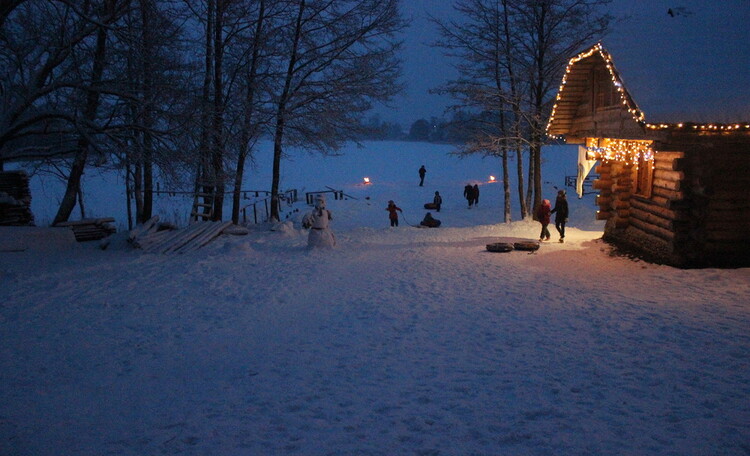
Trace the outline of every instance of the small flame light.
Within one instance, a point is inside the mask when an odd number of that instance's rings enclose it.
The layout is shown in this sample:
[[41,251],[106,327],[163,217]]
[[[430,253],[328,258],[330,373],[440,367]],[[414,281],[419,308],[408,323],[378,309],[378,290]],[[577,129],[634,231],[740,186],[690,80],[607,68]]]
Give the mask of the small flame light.
[[496,182],[496,177],[492,175],[490,175],[489,178],[489,182],[492,183]]
[[371,182],[369,177],[364,177],[363,180],[364,184],[370,184]]

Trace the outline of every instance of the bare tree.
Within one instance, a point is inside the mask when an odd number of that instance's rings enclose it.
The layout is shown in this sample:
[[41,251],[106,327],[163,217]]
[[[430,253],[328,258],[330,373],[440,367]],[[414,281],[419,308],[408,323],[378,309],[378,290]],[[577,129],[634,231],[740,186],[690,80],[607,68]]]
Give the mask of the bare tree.
[[95,122],[100,101],[101,92],[97,89],[102,83],[103,74],[107,63],[106,58],[108,29],[107,24],[112,22],[119,17],[117,0],[105,0],[100,6],[99,11],[95,13],[99,23],[97,27],[95,45],[91,62],[90,77],[86,87],[82,121],[84,126],[78,128],[78,140],[75,155],[64,194],[54,220],[53,224],[67,221],[76,203],[76,199],[82,200],[81,196],[81,180],[87,161],[90,147],[95,147],[94,141],[90,138],[89,131]]
[[508,152],[514,151],[517,158],[519,199],[522,219],[526,216],[527,210],[523,196],[522,146],[524,139],[522,134],[521,89],[522,82],[519,77],[514,51],[516,45],[512,34],[508,0],[463,0],[455,3],[453,8],[461,15],[461,20],[447,21],[432,19],[439,27],[441,38],[434,44],[445,49],[446,54],[454,58],[460,76],[436,91],[450,94],[460,103],[453,109],[460,109],[468,107],[481,110],[484,114],[474,121],[471,138],[462,149],[461,154],[481,153],[502,158],[504,194],[505,200],[503,217],[505,222],[511,221],[508,163]]
[[541,148],[545,140],[545,128],[552,106],[554,94],[557,88],[566,64],[571,55],[602,37],[606,32],[612,19],[610,15],[601,13],[601,8],[612,0],[520,0],[513,3],[515,31],[518,35],[519,54],[528,84],[528,96],[526,114],[529,130],[530,153],[533,171],[534,198],[532,203],[535,210],[542,201]]
[[[499,123],[495,128],[482,128],[465,149],[465,153],[481,152],[486,154],[503,156],[509,149],[515,151],[517,162],[518,193],[522,217],[528,216],[530,206],[536,207],[541,200],[541,147],[545,139],[544,128],[551,107],[552,97],[570,55],[604,33],[611,19],[608,15],[598,13],[599,8],[610,0],[456,0],[454,7],[461,17],[454,21],[433,20],[440,26],[442,37],[436,44],[444,48],[448,56],[456,58],[460,78],[439,89],[456,97],[460,107],[470,106],[481,111],[497,113],[494,117]],[[529,150],[528,191],[524,198],[523,148]],[[510,220],[507,208],[504,220]]]
[[368,110],[374,100],[386,101],[401,89],[396,81],[399,68],[396,52],[401,44],[393,36],[406,25],[400,17],[397,0],[295,0],[290,2],[286,60],[282,82],[277,89],[274,101],[275,115],[271,218],[279,221],[279,200],[280,168],[284,144],[292,144],[326,153],[336,149],[346,140],[355,140],[360,129],[359,115]]

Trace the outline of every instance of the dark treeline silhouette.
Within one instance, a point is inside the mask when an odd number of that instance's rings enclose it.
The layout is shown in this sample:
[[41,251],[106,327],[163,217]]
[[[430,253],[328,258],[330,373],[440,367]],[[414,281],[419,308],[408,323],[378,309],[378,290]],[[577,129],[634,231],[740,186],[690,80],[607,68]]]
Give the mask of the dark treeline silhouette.
[[442,117],[431,116],[429,120],[422,118],[411,123],[407,131],[400,123],[382,120],[379,115],[373,115],[362,122],[362,134],[360,138],[364,140],[396,140],[456,144],[463,144],[471,139],[473,131],[486,123],[486,118],[489,113],[470,113],[466,111],[458,111],[453,113],[449,120]]

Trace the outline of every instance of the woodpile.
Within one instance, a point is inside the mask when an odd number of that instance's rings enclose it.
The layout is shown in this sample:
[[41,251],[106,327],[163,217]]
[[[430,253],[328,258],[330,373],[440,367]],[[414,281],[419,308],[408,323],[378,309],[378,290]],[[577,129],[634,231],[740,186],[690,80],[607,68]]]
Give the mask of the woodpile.
[[0,226],[23,226],[34,225],[33,215],[30,209],[31,197],[29,186],[29,177],[24,171],[11,171],[9,172],[0,172]]
[[66,227],[73,230],[76,240],[79,242],[98,240],[105,238],[116,232],[116,228],[112,225],[114,218],[98,218],[84,219],[76,221],[69,221],[56,224],[55,227]]
[[158,215],[131,231],[128,240],[135,247],[141,249],[145,252],[166,254],[171,253],[184,253],[198,250],[209,243],[233,225],[231,221],[223,222],[198,221],[192,223],[184,229],[164,229],[164,225],[158,223]]

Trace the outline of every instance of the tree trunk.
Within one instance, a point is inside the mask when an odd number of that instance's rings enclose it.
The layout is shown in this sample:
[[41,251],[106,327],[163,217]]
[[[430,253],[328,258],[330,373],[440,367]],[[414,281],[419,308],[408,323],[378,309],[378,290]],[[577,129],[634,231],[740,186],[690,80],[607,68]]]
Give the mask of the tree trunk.
[[[214,180],[211,175],[212,168],[211,163],[211,96],[211,90],[213,74],[213,62],[214,58],[213,41],[214,37],[213,28],[214,0],[207,0],[206,5],[207,10],[206,27],[206,42],[204,68],[204,77],[201,100],[201,133],[199,147],[199,158],[197,167],[195,184],[196,194],[202,187],[206,193],[210,193],[210,188],[206,185]],[[203,201],[206,204],[213,204],[213,199],[209,197],[205,197]],[[205,207],[203,212],[209,212]]]
[[138,222],[143,223],[152,217],[153,207],[153,140],[151,131],[154,126],[153,115],[153,96],[152,77],[153,67],[152,63],[153,55],[153,48],[151,24],[151,12],[152,0],[140,0],[142,29],[143,70],[143,117],[142,121],[143,155],[142,159],[143,169],[143,202],[142,209],[139,213]]
[[503,184],[504,194],[504,222],[509,224],[512,220],[511,209],[511,196],[509,179],[508,160],[508,148],[503,145],[502,154]]
[[128,224],[128,230],[133,230],[133,220],[132,213],[131,196],[132,198],[131,189],[131,183],[130,178],[131,174],[129,161],[126,154],[125,163],[125,184],[126,204]]
[[219,221],[223,219],[223,206],[225,185],[224,160],[224,144],[223,140],[224,120],[223,68],[223,30],[224,0],[215,0],[214,47],[214,87],[212,133],[212,165],[216,192],[214,196],[213,215],[212,220]]
[[237,163],[234,184],[232,214],[232,220],[234,224],[239,224],[239,216],[241,196],[241,188],[243,180],[244,170],[246,159],[250,151],[250,147],[249,143],[251,138],[255,96],[255,89],[257,70],[263,25],[265,18],[265,0],[260,0],[259,5],[259,11],[256,26],[251,59],[250,66],[247,77],[247,89],[245,103],[245,115],[244,124],[241,135],[240,150]]
[[[89,140],[85,135],[81,134],[78,140],[77,149],[68,179],[67,186],[58,210],[53,222],[54,225],[68,220],[76,204],[76,198],[80,188],[80,184],[88,156]],[[90,84],[92,88],[101,83],[105,64],[107,31],[105,27],[99,27],[97,31],[97,38]],[[86,97],[86,103],[84,115],[84,119],[87,123],[94,121],[99,104],[99,92],[95,90],[89,90]],[[111,11],[113,7],[112,0],[108,0],[106,4],[107,11]]]
[[536,208],[541,204],[542,196],[542,184],[541,161],[541,147],[542,145],[538,133],[532,133],[531,149],[533,153],[534,160],[533,164],[534,170],[534,196],[533,207],[536,213]]
[[526,199],[527,208],[531,209],[534,220],[536,220],[536,209],[533,205],[533,191],[534,173],[534,169],[535,169],[533,165],[534,161],[533,155],[533,151],[530,147],[529,152],[529,156],[528,175],[526,193],[525,199]]
[[143,197],[143,170],[140,158],[137,158],[134,164],[134,176],[133,178],[134,182],[133,187],[134,185],[134,196],[136,211],[136,219],[137,223],[141,220],[143,211],[144,204]]
[[524,179],[523,166],[522,159],[523,159],[521,147],[517,145],[515,151],[517,162],[516,166],[517,170],[517,186],[521,216],[521,220],[524,220],[528,215],[528,207],[526,203],[524,192]]
[[305,7],[305,0],[301,0],[299,7],[292,47],[289,58],[284,87],[278,103],[276,118],[276,126],[274,138],[274,154],[272,175],[270,219],[276,221],[280,221],[279,206],[280,163],[282,154],[282,145],[286,116],[286,104],[290,96],[292,80],[295,70],[297,59],[297,54],[299,43],[301,37],[302,19]]

